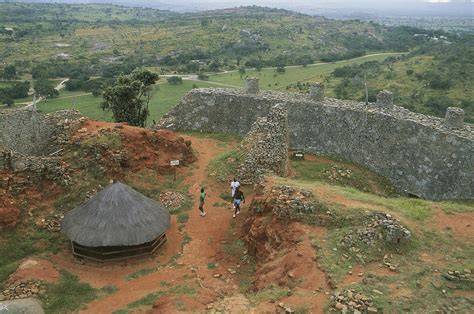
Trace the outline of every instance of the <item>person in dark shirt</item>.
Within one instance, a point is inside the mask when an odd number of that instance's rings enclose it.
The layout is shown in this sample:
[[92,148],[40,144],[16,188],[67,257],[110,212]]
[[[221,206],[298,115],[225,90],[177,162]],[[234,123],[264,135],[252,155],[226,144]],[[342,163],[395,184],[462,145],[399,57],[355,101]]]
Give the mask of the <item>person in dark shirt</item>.
[[233,202],[235,207],[235,211],[233,215],[233,219],[234,217],[235,219],[236,215],[240,214],[240,206],[241,202],[245,203],[245,198],[244,194],[240,189],[240,187],[237,187],[233,196]]
[[200,198],[199,205],[200,214],[203,218],[206,214],[206,213],[203,208],[206,195],[204,188],[201,188]]

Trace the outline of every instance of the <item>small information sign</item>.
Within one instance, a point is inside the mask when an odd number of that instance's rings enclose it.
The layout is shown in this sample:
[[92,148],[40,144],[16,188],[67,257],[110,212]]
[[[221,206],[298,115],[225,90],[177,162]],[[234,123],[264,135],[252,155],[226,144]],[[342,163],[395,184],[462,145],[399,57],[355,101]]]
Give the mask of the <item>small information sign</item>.
[[171,160],[170,163],[171,166],[178,166],[180,163],[180,161],[178,160]]
[[297,160],[304,160],[304,153],[302,152],[297,151],[299,152],[293,152],[292,157],[292,159]]

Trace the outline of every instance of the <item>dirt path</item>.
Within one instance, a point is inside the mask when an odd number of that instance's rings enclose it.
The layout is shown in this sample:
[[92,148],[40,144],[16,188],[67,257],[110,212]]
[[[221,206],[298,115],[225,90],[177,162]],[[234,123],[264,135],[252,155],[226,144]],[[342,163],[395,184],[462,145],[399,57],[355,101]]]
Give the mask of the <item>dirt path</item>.
[[[182,256],[176,260],[176,266],[169,265],[157,271],[130,281],[126,281],[126,274],[152,266],[153,262],[146,261],[133,266],[123,267],[116,266],[109,269],[79,266],[69,263],[67,269],[79,275],[80,279],[88,282],[95,281],[93,285],[97,287],[107,284],[104,282],[97,282],[97,278],[104,276],[106,281],[115,285],[119,290],[115,293],[91,303],[82,313],[108,313],[125,308],[129,303],[139,300],[151,293],[163,290],[159,283],[167,282],[173,285],[195,286],[198,294],[191,298],[187,296],[180,296],[179,299],[184,301],[187,306],[199,311],[205,310],[207,304],[213,302],[218,295],[230,295],[238,292],[238,286],[231,280],[227,282],[213,277],[215,273],[226,273],[226,265],[220,262],[218,267],[212,270],[208,269],[208,263],[216,261],[216,254],[232,217],[230,208],[214,207],[214,203],[223,202],[219,195],[224,192],[224,187],[215,184],[207,179],[206,168],[210,160],[226,149],[218,146],[217,140],[185,137],[193,141],[193,146],[198,154],[198,160],[194,165],[191,174],[187,176],[184,183],[190,186],[190,192],[195,195],[192,210],[188,212],[189,218],[183,231],[192,238],[190,243],[184,246]],[[200,217],[198,210],[198,199],[199,191],[202,186],[206,188],[207,196],[205,206],[207,217]],[[178,253],[180,249],[176,243],[168,244],[163,249],[167,251],[159,260],[160,264],[166,263],[168,258],[174,253]],[[167,297],[159,301],[163,304],[158,311],[171,311],[170,302],[166,303]],[[176,237],[177,231],[168,233],[170,238]],[[170,229],[177,229],[175,221]]]

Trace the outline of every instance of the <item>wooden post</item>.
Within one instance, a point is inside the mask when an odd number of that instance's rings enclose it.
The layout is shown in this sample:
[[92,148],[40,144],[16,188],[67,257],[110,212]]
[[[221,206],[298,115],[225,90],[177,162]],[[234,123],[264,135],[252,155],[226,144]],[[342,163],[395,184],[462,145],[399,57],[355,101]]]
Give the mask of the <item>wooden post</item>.
[[180,161],[178,160],[171,160],[170,162],[170,166],[174,167],[173,168],[173,171],[174,181],[176,181],[176,167],[179,165]]

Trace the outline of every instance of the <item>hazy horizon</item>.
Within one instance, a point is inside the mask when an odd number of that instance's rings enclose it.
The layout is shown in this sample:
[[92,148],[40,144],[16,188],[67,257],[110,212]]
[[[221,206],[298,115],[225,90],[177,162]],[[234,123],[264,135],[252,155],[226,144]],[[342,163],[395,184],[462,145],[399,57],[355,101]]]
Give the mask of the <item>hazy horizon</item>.
[[450,16],[454,15],[463,16],[473,16],[472,0],[390,0],[386,1],[374,0],[357,0],[353,1],[341,0],[295,0],[291,1],[287,0],[139,0],[135,1],[127,0],[22,0],[16,1],[0,0],[0,2],[22,2],[57,3],[104,3],[132,6],[149,7],[174,11],[198,11],[228,8],[242,6],[255,5],[287,9],[312,14],[324,14],[329,15],[333,14],[340,15],[365,12],[372,14],[392,15],[433,16]]

